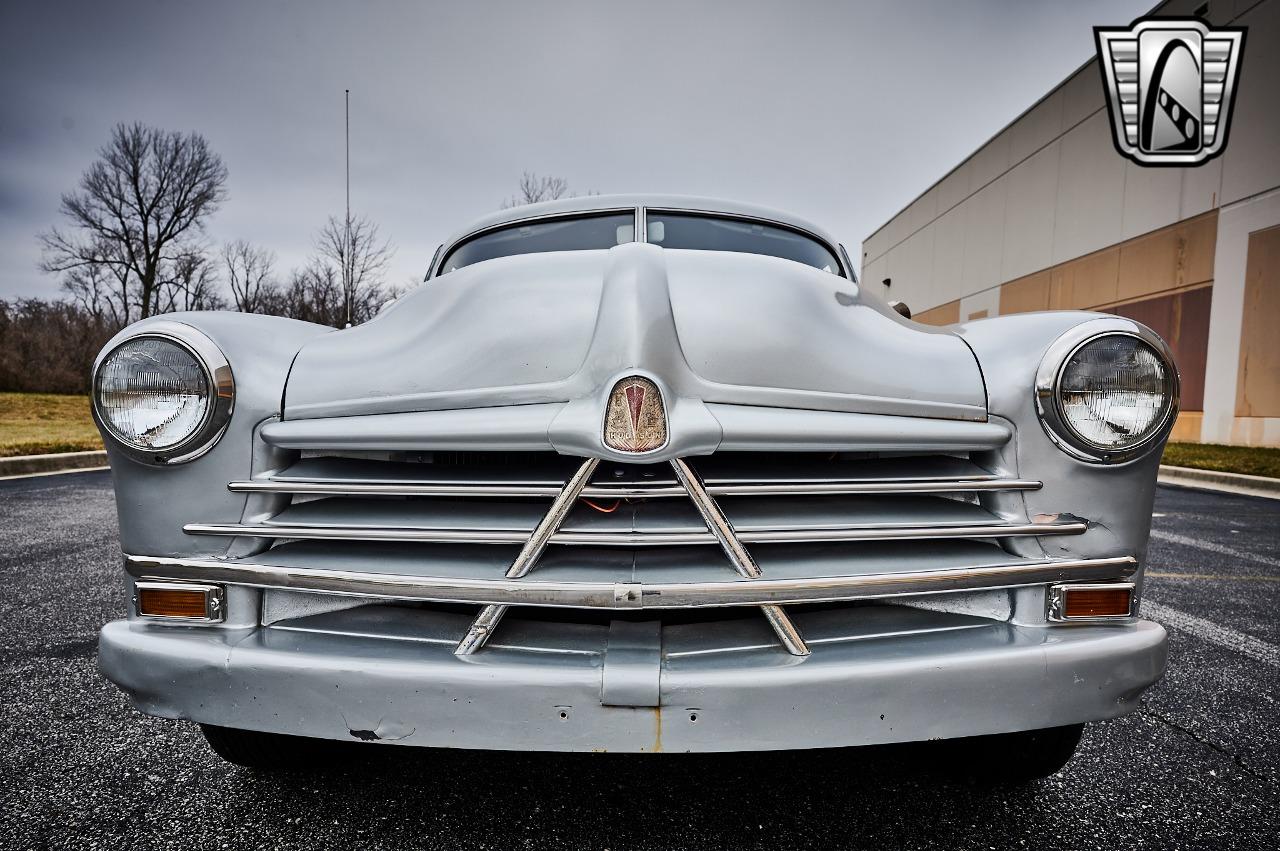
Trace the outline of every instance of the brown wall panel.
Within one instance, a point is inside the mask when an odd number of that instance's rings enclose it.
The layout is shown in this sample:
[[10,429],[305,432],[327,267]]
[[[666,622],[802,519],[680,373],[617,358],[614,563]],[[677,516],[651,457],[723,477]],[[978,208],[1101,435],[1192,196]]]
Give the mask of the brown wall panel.
[[1050,269],[1052,282],[1049,306],[1053,309],[1082,309],[1118,301],[1119,247],[1113,247],[1061,264]]
[[1180,442],[1200,442],[1203,422],[1203,412],[1181,411],[1177,417],[1169,437],[1169,441]]
[[1117,299],[1124,300],[1208,281],[1212,279],[1217,227],[1217,215],[1216,211],[1207,215],[1175,224],[1119,245],[1119,261]]
[[1112,308],[1107,311],[1145,324],[1166,340],[1173,352],[1181,380],[1181,407],[1187,411],[1203,411],[1203,401],[1212,286],[1129,303]]
[[1025,312],[1049,310],[1049,296],[1051,280],[1050,269],[1003,284],[1000,289],[999,310],[1001,315]]
[[1280,417],[1280,226],[1250,233],[1247,249],[1244,304],[1235,414],[1241,417]]
[[914,320],[920,323],[939,326],[956,323],[959,319],[960,300],[955,300],[922,312],[913,316]]

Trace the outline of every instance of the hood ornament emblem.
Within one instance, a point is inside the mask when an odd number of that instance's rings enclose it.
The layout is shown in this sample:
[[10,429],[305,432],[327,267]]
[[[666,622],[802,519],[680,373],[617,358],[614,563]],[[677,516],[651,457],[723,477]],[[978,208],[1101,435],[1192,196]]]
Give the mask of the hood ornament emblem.
[[603,440],[606,446],[619,452],[642,453],[656,450],[667,444],[667,428],[666,415],[661,393],[655,383],[643,377],[633,376],[618,380],[610,394],[605,415]]

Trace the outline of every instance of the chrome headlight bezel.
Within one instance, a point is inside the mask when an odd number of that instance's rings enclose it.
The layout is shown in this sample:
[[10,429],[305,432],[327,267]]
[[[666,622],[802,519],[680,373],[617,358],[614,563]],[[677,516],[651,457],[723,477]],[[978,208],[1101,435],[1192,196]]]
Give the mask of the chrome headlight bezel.
[[[1050,345],[1040,363],[1036,374],[1034,394],[1037,412],[1047,435],[1062,450],[1076,459],[1092,463],[1117,464],[1135,459],[1147,453],[1167,435],[1179,411],[1180,379],[1172,353],[1163,339],[1146,327],[1132,321],[1116,318],[1086,322],[1064,333]],[[1082,348],[1100,339],[1114,336],[1125,336],[1134,338],[1152,349],[1163,360],[1170,382],[1170,396],[1169,405],[1160,419],[1141,440],[1128,446],[1111,449],[1099,447],[1080,436],[1070,424],[1063,411],[1060,391],[1063,374],[1072,357]]]
[[[233,374],[227,358],[213,340],[194,327],[170,319],[153,322],[104,351],[95,362],[91,392],[93,418],[101,430],[110,436],[114,447],[132,459],[145,463],[159,465],[179,464],[194,460],[211,450],[228,427],[234,408],[235,387]],[[177,443],[160,449],[146,447],[132,442],[119,432],[99,408],[99,389],[103,367],[122,346],[142,339],[156,339],[178,346],[192,356],[202,371],[210,394],[210,402],[198,426],[186,437]]]

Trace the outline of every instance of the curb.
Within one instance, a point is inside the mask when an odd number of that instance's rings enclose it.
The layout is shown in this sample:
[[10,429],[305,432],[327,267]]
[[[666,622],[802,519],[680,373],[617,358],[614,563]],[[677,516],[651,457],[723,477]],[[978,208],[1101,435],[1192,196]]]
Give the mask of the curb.
[[1164,484],[1276,499],[1280,499],[1280,479],[1268,477],[1223,472],[1165,465],[1160,465],[1157,482]]
[[108,466],[107,453],[101,450],[0,458],[0,478],[4,478],[55,473],[89,469],[102,469]]

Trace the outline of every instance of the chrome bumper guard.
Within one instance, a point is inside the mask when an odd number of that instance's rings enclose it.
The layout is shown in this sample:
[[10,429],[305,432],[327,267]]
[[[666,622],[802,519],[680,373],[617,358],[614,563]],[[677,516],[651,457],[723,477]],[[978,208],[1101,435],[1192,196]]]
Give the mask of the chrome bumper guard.
[[709,582],[572,582],[506,578],[478,579],[400,575],[258,564],[246,561],[125,555],[125,567],[130,576],[138,580],[221,583],[253,587],[410,601],[622,610],[670,609],[834,602],[939,593],[997,589],[1066,582],[1125,579],[1137,572],[1137,561],[1132,557],[1062,560],[1042,560],[962,568],[789,579],[754,578]]

